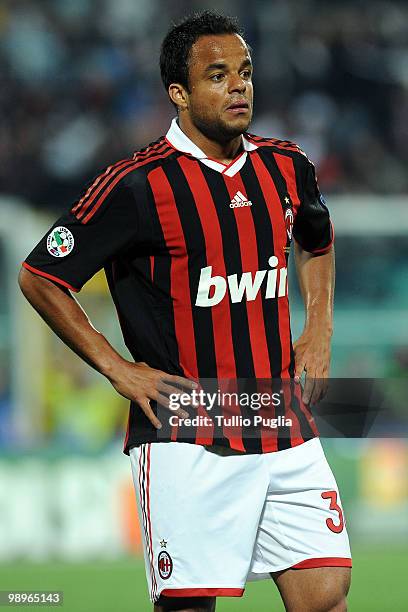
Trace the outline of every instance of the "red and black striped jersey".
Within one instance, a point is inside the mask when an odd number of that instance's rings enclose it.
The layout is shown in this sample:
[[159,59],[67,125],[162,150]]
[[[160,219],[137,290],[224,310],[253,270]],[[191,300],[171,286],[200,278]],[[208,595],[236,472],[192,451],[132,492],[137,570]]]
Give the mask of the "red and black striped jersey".
[[[169,373],[196,379],[236,380],[241,379],[289,379],[294,377],[294,357],[291,339],[287,280],[287,265],[292,237],[307,251],[321,254],[329,249],[334,238],[328,211],[318,188],[313,165],[297,145],[290,142],[244,134],[241,153],[228,165],[209,159],[182,131],[174,119],[168,134],[129,158],[111,165],[90,184],[76,203],[59,218],[30,254],[23,266],[76,292],[99,270],[104,268],[120,322],[125,342],[134,359]],[[278,429],[272,441],[236,441],[221,432],[217,437],[217,443],[250,452],[265,452],[296,445],[316,434],[300,398],[290,407],[293,425],[290,435]],[[138,406],[131,404],[124,452],[134,445],[158,439],[158,434]],[[214,430],[203,432],[198,428],[191,442],[206,444],[214,443]],[[171,439],[179,440],[177,427],[172,430]]]

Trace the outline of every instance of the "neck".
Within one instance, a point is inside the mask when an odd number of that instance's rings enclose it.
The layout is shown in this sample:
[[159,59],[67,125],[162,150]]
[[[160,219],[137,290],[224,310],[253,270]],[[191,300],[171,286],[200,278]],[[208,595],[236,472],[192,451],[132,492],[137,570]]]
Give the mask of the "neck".
[[180,113],[178,119],[179,126],[186,136],[210,158],[227,164],[233,160],[238,154],[242,148],[242,135],[239,135],[229,141],[222,143],[212,140],[206,136],[194,125],[189,117],[187,117],[182,113]]

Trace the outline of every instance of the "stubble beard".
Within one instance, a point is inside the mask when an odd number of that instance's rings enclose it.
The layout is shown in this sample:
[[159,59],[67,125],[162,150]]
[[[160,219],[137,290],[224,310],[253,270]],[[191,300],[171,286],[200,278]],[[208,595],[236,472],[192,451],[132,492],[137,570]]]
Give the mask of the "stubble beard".
[[247,131],[251,121],[251,117],[244,124],[236,125],[228,124],[219,117],[215,118],[209,118],[194,112],[191,112],[191,120],[195,127],[210,140],[223,144],[227,143]]

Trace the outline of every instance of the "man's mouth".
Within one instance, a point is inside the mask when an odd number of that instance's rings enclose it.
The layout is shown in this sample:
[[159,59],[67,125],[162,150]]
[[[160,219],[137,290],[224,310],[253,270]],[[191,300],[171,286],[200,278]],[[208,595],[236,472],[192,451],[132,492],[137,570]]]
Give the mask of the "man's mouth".
[[229,112],[236,114],[240,113],[244,113],[248,111],[249,109],[249,105],[247,101],[243,100],[244,101],[239,101],[235,102],[229,106],[225,109]]

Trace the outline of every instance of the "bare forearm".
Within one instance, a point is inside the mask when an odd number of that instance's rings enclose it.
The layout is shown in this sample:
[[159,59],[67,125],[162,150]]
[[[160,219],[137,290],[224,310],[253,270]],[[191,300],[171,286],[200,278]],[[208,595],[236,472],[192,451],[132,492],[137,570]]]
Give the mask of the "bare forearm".
[[295,249],[295,260],[299,282],[305,306],[306,314],[305,326],[303,332],[294,344],[296,368],[295,381],[300,382],[303,372],[307,373],[305,384],[302,397],[304,402],[312,405],[319,401],[327,393],[327,384],[330,368],[330,347],[333,328],[333,301],[335,277],[334,251],[333,247],[325,254],[315,256],[303,250],[297,243]]
[[334,248],[333,246],[328,253],[316,256],[306,252],[296,243],[295,250],[295,259],[300,288],[304,302],[306,314],[305,329],[316,330],[331,335],[333,330],[333,303],[335,279],[335,271]]
[[49,326],[70,348],[92,367],[109,378],[114,369],[123,359],[108,342],[104,336],[93,327],[86,314],[76,300],[67,292],[53,283],[22,268],[19,278],[19,283],[22,291],[26,298]]
[[[151,399],[155,400],[163,406],[169,408],[168,393],[179,393],[179,388],[174,385],[181,385],[183,389],[190,391],[197,386],[195,382],[180,376],[170,374],[150,367],[144,362],[133,363],[121,357],[109,343],[104,336],[93,327],[86,314],[71,294],[50,281],[32,273],[23,268],[20,273],[19,282],[22,291],[26,298],[55,333],[76,353],[85,361],[102,374],[106,376],[118,393],[136,403],[155,427],[159,429],[161,424],[150,404]],[[185,419],[189,414],[180,408],[171,413]]]

